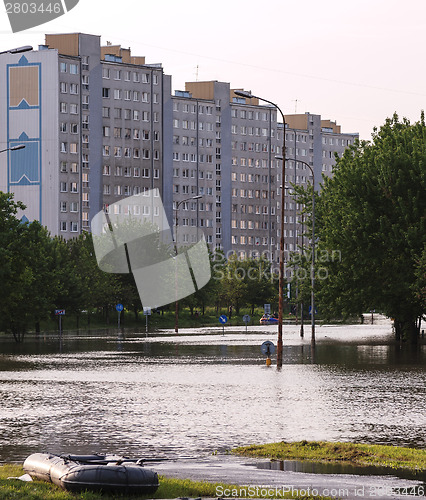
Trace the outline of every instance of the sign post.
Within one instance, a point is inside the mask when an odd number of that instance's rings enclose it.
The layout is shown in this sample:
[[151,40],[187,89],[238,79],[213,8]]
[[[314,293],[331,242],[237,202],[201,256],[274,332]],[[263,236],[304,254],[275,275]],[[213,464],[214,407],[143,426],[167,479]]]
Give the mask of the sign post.
[[58,316],[59,316],[59,330],[60,338],[62,338],[62,316],[66,315],[65,314],[65,309],[56,309],[55,311],[55,315]]
[[148,332],[148,316],[152,315],[151,314],[151,308],[149,307],[144,307],[143,310],[144,314],[146,318],[146,335]]
[[243,322],[245,323],[246,329],[246,334],[247,332],[247,325],[250,321],[251,319],[249,315],[244,315],[243,318]]
[[120,303],[116,305],[116,309],[118,313],[118,329],[120,329],[120,325],[121,313],[122,312],[124,308],[123,304]]
[[265,341],[261,346],[261,353],[267,356],[266,363],[266,365],[269,366],[271,365],[271,361],[270,356],[275,353],[275,345],[270,341]]
[[224,334],[224,325],[227,323],[228,319],[226,315],[222,315],[219,317],[219,321],[223,326],[223,336]]

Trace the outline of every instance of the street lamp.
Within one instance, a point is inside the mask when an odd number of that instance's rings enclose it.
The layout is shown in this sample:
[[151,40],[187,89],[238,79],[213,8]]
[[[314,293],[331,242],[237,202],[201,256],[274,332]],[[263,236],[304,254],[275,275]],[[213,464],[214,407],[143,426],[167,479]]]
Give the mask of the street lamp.
[[[283,305],[284,297],[283,299],[284,276],[284,213],[285,193],[285,189],[281,189],[281,230],[280,241],[279,264],[279,300],[278,323],[277,357],[277,368],[282,368],[282,359],[283,343],[282,339],[283,323]],[[234,90],[234,92],[237,96],[249,99],[254,98],[267,103],[275,107],[281,114],[283,122],[283,138],[282,153],[283,157],[282,166],[282,182],[284,185],[285,177],[285,131],[286,123],[284,114],[277,104],[263,98],[251,94],[250,92]]]
[[[315,294],[314,290],[315,284],[315,178],[314,171],[311,165],[306,162],[301,160],[295,159],[297,168],[297,162],[301,163],[308,167],[312,175],[312,185],[313,189],[312,198],[312,246],[311,269],[311,330],[311,342],[314,346],[315,342]],[[282,159],[281,156],[276,156],[277,159]]]
[[[186,201],[202,199],[202,195],[198,195],[193,197],[189,198],[176,202],[175,213],[175,245],[176,257],[178,253],[178,240],[177,236],[178,228],[178,210],[180,205]],[[175,333],[178,333],[178,319],[179,315],[178,306],[178,301],[176,297],[175,306]],[[175,280],[176,296],[177,298],[177,285],[178,287],[177,278],[177,269],[176,267],[175,276]]]
[[18,150],[23,149],[26,147],[24,144],[19,144],[21,145],[12,146],[12,147],[1,150],[0,149],[0,153],[2,153],[8,151],[14,151]]
[[0,52],[0,54],[7,54],[5,53],[15,54],[29,51],[33,50],[33,47],[28,45],[29,46],[24,46],[7,50],[5,51]]

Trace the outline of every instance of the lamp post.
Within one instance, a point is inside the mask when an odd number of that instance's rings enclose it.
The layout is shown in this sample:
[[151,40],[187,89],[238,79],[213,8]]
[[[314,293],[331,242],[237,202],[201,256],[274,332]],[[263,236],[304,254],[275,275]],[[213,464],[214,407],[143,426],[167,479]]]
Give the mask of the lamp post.
[[8,151],[14,151],[18,150],[23,149],[26,147],[24,144],[19,144],[21,145],[12,146],[12,147],[1,150],[0,149],[0,153],[2,153]]
[[[176,202],[175,213],[175,245],[176,257],[178,253],[178,210],[180,205],[186,201],[202,199],[202,195],[198,195],[193,197],[189,198]],[[176,299],[175,304],[175,333],[178,333],[178,321],[179,313],[178,309],[177,290],[178,285],[177,280],[177,269],[176,267],[175,276]]]
[[[277,357],[277,368],[282,368],[282,358],[283,344],[282,340],[283,322],[283,303],[284,299],[283,297],[284,275],[284,213],[285,193],[285,189],[281,189],[281,230],[280,241],[279,264],[279,300],[278,323]],[[283,122],[283,137],[282,154],[283,158],[282,163],[282,183],[284,186],[285,178],[285,131],[286,123],[284,114],[277,104],[263,98],[251,94],[251,92],[241,91],[235,90],[234,92],[237,96],[247,98],[254,98],[267,103],[275,107],[281,114]]]
[[5,51],[0,52],[0,54],[7,54],[5,53],[15,54],[29,51],[33,50],[33,47],[28,45],[26,46],[24,46],[16,48],[9,49]]
[[[315,178],[314,171],[311,165],[304,161],[295,159],[295,161],[303,164],[308,167],[312,175],[312,185],[313,189],[312,198],[312,245],[311,268],[311,342],[314,346],[315,342],[315,279]],[[275,157],[278,159],[281,159],[280,155]],[[297,168],[297,162],[296,165]]]

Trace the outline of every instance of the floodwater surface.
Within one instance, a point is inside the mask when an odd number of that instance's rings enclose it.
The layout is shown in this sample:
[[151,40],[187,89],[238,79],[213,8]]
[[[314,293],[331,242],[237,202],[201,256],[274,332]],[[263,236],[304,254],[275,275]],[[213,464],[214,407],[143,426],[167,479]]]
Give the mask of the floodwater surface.
[[284,357],[282,370],[266,366],[260,347],[265,340],[276,342],[276,327],[224,328],[196,330],[166,331],[153,334],[81,333],[64,334],[61,340],[56,334],[27,337],[21,345],[5,336],[0,337],[0,461],[22,461],[31,453],[42,452],[82,454],[96,452],[124,454],[128,456],[195,457],[244,445],[277,441],[312,440],[349,441],[426,447],[425,395],[426,391],[426,346],[423,341],[417,346],[395,343],[389,322],[377,325],[335,326],[318,326],[316,348],[312,351],[309,338],[301,339],[296,326],[284,326]]

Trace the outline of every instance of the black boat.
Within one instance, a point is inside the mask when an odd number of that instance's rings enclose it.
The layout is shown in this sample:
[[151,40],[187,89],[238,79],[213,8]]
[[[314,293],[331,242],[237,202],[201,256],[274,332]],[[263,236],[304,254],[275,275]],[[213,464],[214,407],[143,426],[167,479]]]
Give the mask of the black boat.
[[51,482],[69,491],[76,492],[87,490],[98,490],[129,493],[154,493],[159,487],[158,475],[155,471],[143,468],[143,460],[133,460],[121,457],[101,455],[60,455],[36,453],[31,455],[24,461],[23,469],[32,477]]

